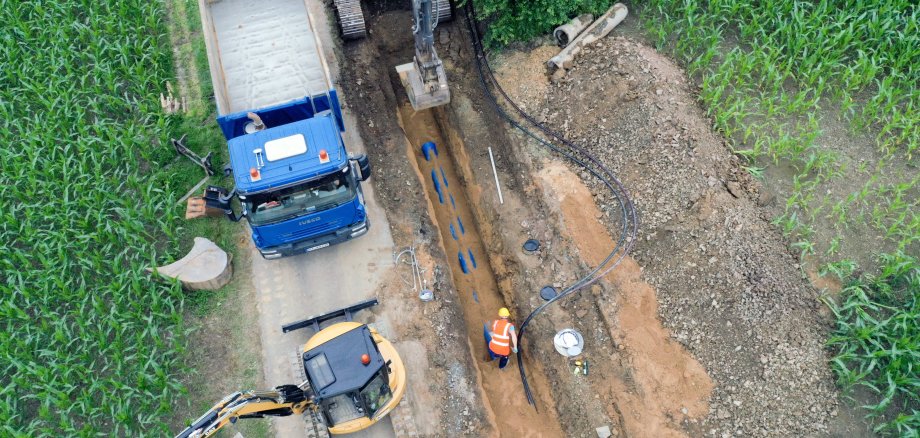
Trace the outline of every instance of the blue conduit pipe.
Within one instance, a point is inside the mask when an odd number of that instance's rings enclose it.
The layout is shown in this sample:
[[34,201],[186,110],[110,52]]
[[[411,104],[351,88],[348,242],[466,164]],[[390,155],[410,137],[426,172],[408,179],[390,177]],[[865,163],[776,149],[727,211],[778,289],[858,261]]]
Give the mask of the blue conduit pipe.
[[461,269],[464,274],[468,274],[469,272],[468,266],[463,254],[462,251],[458,251],[458,258]]
[[444,200],[441,188],[436,172],[433,169],[431,172],[431,176],[433,183],[435,189],[438,195],[439,201],[439,203],[443,204]]
[[430,141],[422,144],[421,150],[426,160],[426,161],[430,161],[431,157],[431,153],[432,151],[437,158],[438,154],[437,148],[435,143]]

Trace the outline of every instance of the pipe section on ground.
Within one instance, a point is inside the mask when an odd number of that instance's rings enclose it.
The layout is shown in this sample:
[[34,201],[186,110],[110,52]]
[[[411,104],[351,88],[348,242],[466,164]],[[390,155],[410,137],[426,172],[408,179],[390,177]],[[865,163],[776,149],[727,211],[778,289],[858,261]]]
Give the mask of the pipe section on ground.
[[553,33],[553,35],[557,43],[561,47],[565,47],[572,41],[594,20],[594,16],[591,14],[583,14],[576,17],[569,22],[556,28]]
[[550,59],[547,63],[548,68],[553,71],[559,68],[570,68],[575,55],[581,51],[584,47],[604,37],[608,34],[619,24],[624,20],[628,12],[627,7],[621,3],[618,3],[613,6],[579,35],[557,55]]

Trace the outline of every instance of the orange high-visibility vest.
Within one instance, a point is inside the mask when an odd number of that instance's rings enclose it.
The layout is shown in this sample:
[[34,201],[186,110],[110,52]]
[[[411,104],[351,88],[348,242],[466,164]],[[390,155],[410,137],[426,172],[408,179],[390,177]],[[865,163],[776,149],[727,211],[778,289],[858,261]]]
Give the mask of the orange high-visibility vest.
[[497,355],[506,356],[511,355],[510,338],[509,332],[513,326],[509,321],[502,319],[493,321],[492,330],[492,337],[489,346],[490,350]]

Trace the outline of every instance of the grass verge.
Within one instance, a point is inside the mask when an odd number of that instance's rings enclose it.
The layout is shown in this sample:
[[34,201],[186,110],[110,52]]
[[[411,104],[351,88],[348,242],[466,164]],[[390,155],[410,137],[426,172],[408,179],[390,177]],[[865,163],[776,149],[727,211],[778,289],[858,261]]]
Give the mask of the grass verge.
[[[186,389],[186,397],[178,405],[170,423],[171,429],[180,430],[229,393],[244,389],[258,389],[264,386],[255,291],[249,282],[250,250],[243,224],[219,219],[188,221],[186,227],[190,235],[207,235],[234,257],[234,281],[218,291],[199,291],[188,294],[185,318],[192,334],[189,339],[189,353],[185,357],[188,371],[179,377]],[[208,61],[196,2],[185,0],[166,0],[169,31],[178,80],[177,88],[184,93],[188,107],[181,117],[181,132],[187,135],[187,146],[203,154],[212,151],[216,168],[229,161],[225,139],[218,128]],[[231,436],[238,431],[248,438],[271,437],[269,419],[250,419],[226,427],[220,432],[221,436]],[[209,183],[219,185],[233,185],[229,178],[214,177]],[[198,181],[189,179],[184,185],[191,187]]]

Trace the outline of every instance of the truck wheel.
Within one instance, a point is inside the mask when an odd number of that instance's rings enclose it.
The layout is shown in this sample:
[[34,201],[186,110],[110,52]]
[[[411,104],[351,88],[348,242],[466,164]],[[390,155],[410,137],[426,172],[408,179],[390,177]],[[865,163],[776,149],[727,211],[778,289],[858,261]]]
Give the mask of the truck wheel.
[[343,39],[348,40],[352,40],[364,38],[367,36],[366,26],[363,14],[360,0],[334,0],[335,8],[342,33]]

